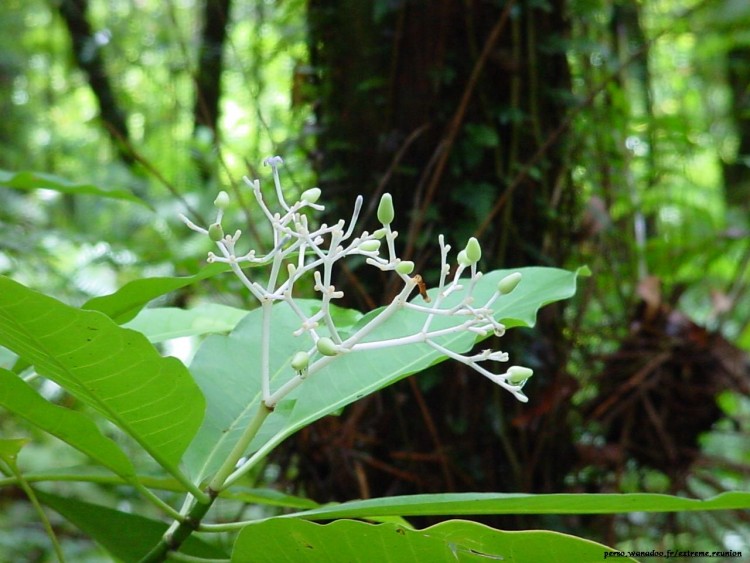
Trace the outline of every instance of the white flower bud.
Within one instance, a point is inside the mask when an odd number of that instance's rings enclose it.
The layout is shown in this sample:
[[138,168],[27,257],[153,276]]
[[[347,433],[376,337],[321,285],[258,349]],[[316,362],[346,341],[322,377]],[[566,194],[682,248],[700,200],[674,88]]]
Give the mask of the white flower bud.
[[215,242],[219,242],[224,238],[224,234],[222,226],[218,223],[213,223],[215,224],[210,225],[208,230],[208,234],[210,239]]
[[411,274],[415,266],[414,262],[410,261],[401,261],[396,265],[395,270],[399,273],[405,275]]
[[533,371],[529,368],[521,366],[511,366],[507,371],[507,382],[514,385],[520,385],[524,383],[533,375]]
[[335,344],[330,337],[321,337],[316,344],[317,349],[322,355],[329,356],[336,356],[339,352]]
[[387,225],[391,224],[395,216],[394,208],[391,193],[384,193],[381,198],[377,212],[377,218],[383,225]]
[[368,240],[360,244],[358,248],[363,251],[370,252],[375,252],[379,250],[381,244],[379,240]]
[[467,259],[473,264],[477,263],[481,258],[482,253],[480,245],[478,241],[475,237],[471,237],[467,243],[465,250]]
[[215,207],[221,210],[226,210],[230,203],[230,198],[226,191],[221,190],[213,202]]
[[516,272],[509,275],[500,280],[498,284],[498,290],[501,295],[506,295],[513,291],[517,286],[521,280],[522,276],[521,272]]
[[301,372],[307,369],[309,362],[309,354],[304,351],[298,351],[293,357],[291,361],[291,367],[297,372]]
[[272,157],[267,157],[263,162],[264,165],[271,166],[272,168],[276,168],[283,164],[283,159],[279,156],[270,156]]
[[307,190],[302,193],[299,200],[309,203],[313,204],[317,202],[320,197],[321,193],[321,189],[316,187]]

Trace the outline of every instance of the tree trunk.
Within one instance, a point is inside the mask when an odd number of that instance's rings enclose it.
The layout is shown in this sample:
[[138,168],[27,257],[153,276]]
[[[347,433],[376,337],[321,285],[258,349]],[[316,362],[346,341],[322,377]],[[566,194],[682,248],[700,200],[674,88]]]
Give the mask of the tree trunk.
[[[224,64],[223,53],[227,35],[227,27],[231,5],[230,0],[205,0],[203,12],[203,20],[199,53],[198,68],[195,77],[195,100],[193,112],[194,135],[200,135],[202,129],[209,130],[213,145],[218,144],[218,123],[220,114],[221,80]],[[212,165],[203,158],[196,158],[201,175],[204,180],[211,176]]]
[[62,0],[59,5],[59,11],[68,29],[72,43],[74,57],[77,65],[85,72],[90,86],[97,100],[103,124],[116,149],[118,155],[125,164],[132,166],[135,160],[130,150],[130,138],[125,115],[118,103],[102,57],[102,48],[109,41],[105,34],[94,33],[87,19],[88,0]]

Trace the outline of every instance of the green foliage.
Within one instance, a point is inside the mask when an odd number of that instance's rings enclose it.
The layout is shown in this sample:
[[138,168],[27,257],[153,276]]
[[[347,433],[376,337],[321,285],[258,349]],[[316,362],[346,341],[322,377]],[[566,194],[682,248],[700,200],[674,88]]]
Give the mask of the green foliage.
[[197,336],[214,333],[225,333],[230,331],[249,313],[245,310],[218,304],[202,303],[188,310],[177,308],[150,308],[142,310],[135,318],[124,326],[142,333],[153,343],[161,342],[182,337]]
[[[151,547],[156,544],[167,529],[167,524],[138,515],[48,493],[38,492],[38,496],[43,503],[56,511],[105,548],[114,557],[125,562],[137,563],[146,555]],[[183,544],[182,553],[205,558],[219,558],[227,556],[221,549],[196,537],[191,537]],[[127,540],[123,541],[123,531],[127,534]]]
[[[33,365],[39,373],[52,380],[128,433],[160,464],[178,478],[182,477],[177,465],[200,424],[204,405],[203,398],[184,366],[173,358],[162,358],[141,334],[121,328],[101,313],[78,310],[27,288],[5,277],[0,277],[0,343]],[[80,425],[72,426],[75,438],[84,428]]]
[[354,501],[317,508],[290,515],[311,520],[325,520],[337,518],[371,518],[397,515],[407,517],[431,515],[547,514],[616,514],[626,512],[665,512],[744,509],[750,506],[750,492],[728,492],[709,499],[699,500],[660,494],[639,493],[623,494],[561,494],[539,495],[516,493],[463,493],[403,496]]
[[[4,344],[32,363],[39,371],[119,426],[178,479],[170,484],[144,478],[116,445],[96,428],[91,416],[52,404],[15,374],[0,370],[0,404],[35,427],[56,436],[141,490],[145,487],[195,490],[205,478],[210,478],[237,444],[259,401],[257,366],[261,336],[258,310],[246,313],[228,336],[211,335],[200,349],[191,368],[208,404],[205,422],[182,460],[193,479],[187,484],[177,465],[202,416],[193,379],[175,370],[176,361],[159,357],[141,335],[119,327],[100,313],[73,309],[2,277],[0,338]],[[452,521],[420,531],[392,523],[376,525],[344,521],[324,526],[289,518],[273,519],[244,526],[232,551],[232,559],[292,557],[303,545],[325,559],[334,542],[339,554],[363,549],[360,542],[375,543],[394,561],[413,549],[431,559],[449,553],[502,555],[511,552],[516,561],[535,561],[539,550],[560,552],[565,560],[594,560],[608,548],[588,541],[551,532],[499,532],[471,522]],[[748,494],[735,493],[700,502],[661,495],[519,495],[469,494],[382,498],[317,508],[304,501],[240,489],[226,491],[222,498],[304,509],[290,515],[301,519],[370,518],[424,515],[558,513],[593,514],[625,512],[724,509],[750,506]],[[446,358],[415,343],[398,349],[385,360],[361,351],[339,359],[336,369],[324,370],[288,397],[263,423],[245,454],[264,455],[291,433],[373,391]],[[165,532],[166,524],[72,498],[37,491],[33,494],[123,561],[139,561]],[[495,309],[495,317],[508,326],[532,326],[540,306],[573,295],[577,274],[548,268],[521,269],[523,282]],[[282,307],[273,307],[272,385],[282,385],[294,372],[288,365],[297,346],[290,335],[299,320]],[[178,314],[185,325],[178,335],[230,330],[241,316],[230,309],[203,309]],[[406,309],[371,334],[372,339],[411,333],[419,315]],[[153,309],[152,338],[174,333],[175,309]],[[221,550],[186,536],[183,553],[203,557],[222,557]],[[481,300],[513,271],[496,271],[481,278],[475,296]],[[470,349],[475,338],[466,333],[441,339],[441,345],[458,352]],[[97,476],[63,469],[48,471],[44,479],[88,480]],[[340,310],[336,316],[350,325],[340,327],[344,335],[367,320]],[[184,318],[203,318],[213,311],[214,325],[186,325]],[[122,542],[122,529],[137,530],[136,541]],[[315,300],[301,300],[299,305],[311,313],[320,305]],[[149,310],[136,319],[147,324]],[[461,301],[459,291],[451,298]]]
[[[188,374],[175,359],[161,358],[140,333],[121,328],[100,312],[75,309],[5,278],[0,278],[0,342],[33,365],[39,374],[52,379],[73,396],[94,408],[90,415],[53,404],[15,374],[6,370],[0,371],[3,392],[0,403],[18,417],[68,443],[142,492],[149,486],[186,488],[196,492],[204,479],[212,476],[235,449],[259,400],[259,383],[254,366],[260,353],[259,310],[246,314],[229,336],[210,336],[199,352],[191,369],[208,403],[207,420],[182,460],[194,478],[188,482],[177,466],[201,419],[203,398]],[[300,392],[291,394],[263,423],[248,450],[239,453],[267,452],[291,433],[361,397],[446,357],[415,344],[402,347],[386,361],[368,357],[368,352],[353,353],[341,359],[336,368],[320,371]],[[127,561],[140,559],[166,530],[164,524],[78,500],[40,492],[32,493],[117,556]],[[494,314],[509,326],[533,326],[538,308],[547,303],[568,297],[574,293],[576,274],[554,269],[534,268],[522,271],[524,284],[506,296]],[[143,468],[135,467],[114,442],[102,434],[92,420],[94,414],[106,417],[126,433],[177,479],[170,486],[135,476]],[[281,385],[295,372],[288,366],[296,345],[284,335],[291,334],[298,321],[285,308],[275,307],[273,311],[272,384]],[[421,322],[419,313],[404,310],[374,331],[370,338],[394,337],[412,331],[411,323]],[[193,334],[231,328],[239,318],[232,309],[207,309],[231,320],[218,325],[185,327],[180,333]],[[174,334],[175,310],[155,309],[156,326],[149,327],[155,340],[165,332]],[[474,297],[484,299],[509,272],[497,271],[481,278]],[[468,351],[475,337],[459,333],[459,337],[443,337],[440,344],[453,351]],[[342,334],[365,321],[358,315],[337,310],[334,316],[351,327],[341,326]],[[45,479],[90,479],[85,472],[49,471]],[[189,539],[184,553],[198,555],[217,554],[212,549]],[[185,279],[161,280],[143,286],[149,288],[181,287]],[[138,541],[121,542],[122,529],[138,530]],[[112,296],[109,304],[133,306],[133,299]],[[311,300],[299,302],[312,313],[319,303]],[[237,499],[264,499],[240,492]],[[279,499],[284,506],[310,507]],[[477,540],[475,529],[463,543]],[[450,297],[458,303],[462,298],[460,290]],[[148,310],[139,317],[141,323],[148,321]],[[298,526],[292,521],[282,521],[279,526]],[[441,539],[430,549],[443,549]],[[206,315],[205,309],[188,315]],[[449,317],[441,326],[452,324]],[[234,557],[244,557],[241,550]]]
[[[517,563],[532,563],[549,560],[552,554],[555,561],[593,562],[602,560],[612,549],[596,543],[551,531],[534,531],[512,532],[501,531],[473,522],[454,520],[419,530],[391,523],[373,524],[357,521],[341,520],[325,525],[302,521],[271,520],[244,527],[234,546],[232,561],[238,563],[245,561],[272,562],[280,558],[313,562],[358,561],[366,553],[368,559],[392,563],[404,563],[416,561],[449,561],[454,560],[472,562],[499,560]],[[636,561],[630,558],[617,558],[623,561]]]
[[23,190],[47,189],[71,195],[84,194],[107,198],[119,199],[141,204],[147,205],[143,200],[127,190],[119,189],[103,189],[97,185],[76,183],[49,174],[30,172],[12,172],[0,170],[0,186]]
[[4,369],[0,369],[0,405],[21,419],[25,419],[34,426],[59,438],[90,457],[96,462],[128,481],[135,480],[135,470],[131,462],[117,445],[111,440],[103,435],[91,418],[82,413],[53,404],[41,397],[35,390],[16,375]]
[[170,292],[186,287],[198,281],[215,275],[227,269],[223,264],[208,265],[199,273],[193,276],[177,277],[148,278],[131,281],[112,294],[93,298],[86,302],[82,308],[102,312],[119,324],[127,323],[133,319],[149,302]]

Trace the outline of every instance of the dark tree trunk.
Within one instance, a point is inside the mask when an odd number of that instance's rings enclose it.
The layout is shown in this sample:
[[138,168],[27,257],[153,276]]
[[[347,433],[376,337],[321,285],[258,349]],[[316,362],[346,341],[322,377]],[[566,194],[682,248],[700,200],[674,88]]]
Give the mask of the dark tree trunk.
[[[231,6],[230,0],[205,0],[203,11],[201,38],[199,53],[198,67],[195,77],[195,100],[193,112],[194,135],[199,135],[202,129],[210,131],[212,144],[218,146],[218,123],[220,115],[221,79],[224,66],[223,54],[227,36],[227,28]],[[207,154],[195,153],[195,161],[202,179],[207,180],[211,175],[213,170],[212,159],[207,158]]]
[[86,74],[91,88],[97,100],[102,121],[122,161],[131,166],[136,162],[130,150],[130,138],[125,115],[118,103],[102,57],[102,48],[106,43],[97,37],[87,19],[88,0],[62,0],[59,5],[59,11],[68,29],[71,38],[75,62]]
[[[375,0],[309,0],[311,62],[317,72],[317,123],[320,128],[315,164],[332,216],[346,216],[357,193],[362,193],[370,205],[369,228],[374,227],[373,208],[383,190],[392,193],[396,208],[396,228],[402,233],[398,242],[417,263],[420,273],[430,282],[435,276],[437,235],[443,232],[453,248],[461,248],[472,234],[479,236],[487,258],[484,269],[541,264],[561,265],[568,251],[575,200],[568,180],[562,136],[566,101],[570,93],[569,76],[561,40],[566,31],[563,0],[552,0],[547,10],[531,2],[467,2],[452,0],[379,1]],[[556,490],[573,458],[566,404],[575,384],[564,371],[566,352],[559,335],[559,310],[547,311],[532,339],[504,338],[499,347],[511,351],[514,363],[533,365],[539,375],[530,405],[520,408],[479,376],[451,363],[429,377],[434,386],[412,379],[354,406],[340,419],[328,419],[304,432],[296,445],[304,488],[316,500],[451,490]],[[357,295],[349,304],[359,307],[380,301],[386,279],[373,279],[370,269],[350,272],[349,294]]]
[[205,127],[212,131],[215,136],[219,117],[219,106],[221,94],[221,77],[223,70],[223,54],[227,33],[227,26],[230,9],[230,0],[205,0],[198,67],[195,78],[196,88],[196,95],[193,113],[195,129]]
[[739,141],[737,155],[733,162],[725,164],[723,170],[725,182],[725,192],[728,204],[734,206],[745,209],[750,208],[750,157],[750,47],[736,47],[727,54],[728,78],[729,84],[732,94],[732,107],[731,112]]

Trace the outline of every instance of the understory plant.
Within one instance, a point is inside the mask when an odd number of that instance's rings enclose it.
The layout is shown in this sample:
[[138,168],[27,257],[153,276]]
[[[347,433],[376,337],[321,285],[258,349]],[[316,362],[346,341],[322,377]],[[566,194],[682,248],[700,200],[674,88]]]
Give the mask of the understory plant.
[[[378,204],[376,229],[370,232],[357,228],[363,198],[358,198],[350,219],[319,225],[314,217],[323,209],[320,189],[312,188],[290,199],[279,179],[280,157],[267,159],[273,173],[274,203],[268,203],[258,180],[245,181],[271,232],[267,249],[247,248],[239,230],[225,228],[224,216],[231,203],[225,191],[217,195],[215,222],[200,226],[183,217],[187,227],[216,243],[205,270],[193,277],[137,279],[111,295],[93,299],[80,308],[71,307],[5,277],[0,277],[0,344],[18,356],[14,369],[0,369],[0,402],[20,428],[31,428],[53,435],[86,456],[84,465],[26,470],[22,452],[31,435],[0,439],[0,487],[18,487],[35,507],[60,561],[65,556],[44,507],[50,508],[94,540],[115,560],[148,562],[170,560],[197,561],[423,561],[499,559],[518,561],[545,561],[552,550],[560,561],[599,561],[614,550],[587,540],[550,531],[503,532],[467,520],[449,520],[424,530],[412,528],[408,516],[531,513],[612,513],[627,510],[693,510],[692,501],[657,495],[523,495],[503,493],[423,495],[360,500],[325,506],[269,488],[249,487],[270,454],[287,437],[324,416],[333,415],[356,400],[443,360],[457,360],[526,403],[523,387],[533,371],[513,363],[504,351],[477,348],[477,342],[515,327],[533,325],[539,307],[573,295],[578,274],[550,267],[480,272],[481,244],[472,237],[454,256],[443,234],[438,237],[441,265],[436,280],[424,280],[411,261],[399,259],[392,198],[385,193]],[[207,305],[188,310],[144,306],[156,297],[230,270],[259,304],[251,311]],[[374,272],[400,279],[400,290],[386,306],[364,313],[336,305],[343,293],[333,284],[340,261],[364,261]],[[79,497],[65,483],[84,482],[123,486],[154,507],[147,515],[133,513],[128,504],[109,506]],[[189,368],[175,358],[162,356],[154,344],[174,336],[205,336]],[[741,495],[715,499],[699,508],[735,508],[749,501]],[[316,298],[300,298],[300,287],[312,289]],[[50,394],[48,382],[56,384],[64,393]],[[243,506],[229,519],[225,507]]]

